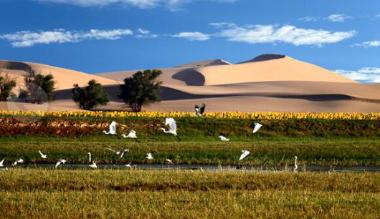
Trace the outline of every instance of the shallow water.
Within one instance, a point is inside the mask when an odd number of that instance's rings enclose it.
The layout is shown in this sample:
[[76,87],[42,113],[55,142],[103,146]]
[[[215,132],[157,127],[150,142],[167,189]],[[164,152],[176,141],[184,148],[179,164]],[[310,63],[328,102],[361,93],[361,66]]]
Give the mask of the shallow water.
[[[294,171],[292,166],[287,167],[283,166],[250,166],[228,165],[216,165],[194,164],[135,164],[137,165],[132,164],[132,169],[142,170],[192,170],[215,171],[246,171],[261,172]],[[297,172],[380,172],[380,166],[337,166],[333,167],[313,165],[307,166],[300,166]],[[55,164],[33,164],[31,165],[19,165],[15,167],[8,167],[8,169],[17,168],[28,168],[55,169]],[[58,167],[57,169],[91,169],[88,165],[84,164],[65,164]],[[131,169],[125,165],[109,164],[97,164],[98,169]]]

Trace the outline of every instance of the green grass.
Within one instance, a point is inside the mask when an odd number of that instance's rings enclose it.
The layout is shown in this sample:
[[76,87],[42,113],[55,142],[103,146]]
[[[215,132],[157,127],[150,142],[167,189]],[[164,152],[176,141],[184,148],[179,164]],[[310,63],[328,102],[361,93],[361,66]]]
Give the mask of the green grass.
[[[151,138],[143,138],[138,141],[121,139],[114,136],[89,136],[77,138],[45,137],[16,137],[11,138],[5,137],[0,137],[0,158],[5,158],[8,164],[22,156],[27,162],[36,164],[49,163],[55,163],[58,159],[65,158],[69,163],[82,164],[87,163],[87,152],[92,152],[94,159],[100,164],[120,164],[132,162],[137,164],[148,163],[144,159],[147,152],[155,151],[155,159],[152,163],[163,163],[166,158],[173,159],[176,163],[187,164],[234,164],[268,166],[293,164],[293,156],[298,155],[300,165],[345,166],[363,165],[368,166],[380,166],[380,138],[357,138],[341,137],[337,138],[317,137],[287,137],[258,137],[248,138],[244,140],[234,139],[230,142],[221,142],[216,138],[207,138],[180,140],[171,136]],[[116,149],[130,148],[130,152],[125,158],[121,159],[105,149],[107,146]],[[243,148],[251,151],[251,155],[241,162],[237,161]],[[48,159],[44,160],[39,157],[38,150],[48,154]]]
[[263,173],[229,172],[173,171],[143,171],[99,170],[92,171],[76,170],[47,170],[23,169],[0,172],[0,207],[3,218],[158,218],[236,218],[240,217],[269,218],[377,218],[380,213],[380,174],[376,173],[348,174],[306,173]]

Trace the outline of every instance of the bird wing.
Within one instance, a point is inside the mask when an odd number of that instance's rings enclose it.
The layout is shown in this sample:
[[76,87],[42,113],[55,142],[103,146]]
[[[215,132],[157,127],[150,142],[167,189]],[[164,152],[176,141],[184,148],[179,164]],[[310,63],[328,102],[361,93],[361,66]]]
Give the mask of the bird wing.
[[199,110],[201,115],[202,114],[203,114],[205,110],[206,105],[203,103],[202,103]]
[[172,132],[176,132],[177,128],[176,121],[173,119],[171,119],[169,123],[169,130]]
[[239,159],[240,160],[242,160],[250,154],[250,152],[246,150],[243,150],[241,155]]
[[258,132],[262,126],[263,125],[259,123],[255,123],[254,127],[253,132],[254,133]]
[[61,161],[58,161],[55,166],[56,167],[58,167],[61,163]]

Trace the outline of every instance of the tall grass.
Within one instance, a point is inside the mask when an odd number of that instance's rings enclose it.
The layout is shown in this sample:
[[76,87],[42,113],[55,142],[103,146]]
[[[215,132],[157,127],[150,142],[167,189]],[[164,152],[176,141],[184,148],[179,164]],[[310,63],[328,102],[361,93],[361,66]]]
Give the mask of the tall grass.
[[38,170],[14,170],[0,172],[0,206],[2,217],[7,218],[158,218],[237,218],[241,217],[272,218],[377,218],[380,213],[380,173],[347,174],[305,173],[300,174],[288,173],[207,172],[193,171],[123,171],[118,170],[98,171],[72,171],[62,170],[58,171]]
[[[295,155],[299,156],[299,165],[350,166],[355,165],[380,166],[380,140],[376,138],[312,138],[308,137],[302,138],[287,138],[257,137],[241,140],[232,138],[232,142],[221,142],[214,138],[180,140],[171,136],[165,136],[166,138],[141,139],[138,141],[121,139],[112,136],[72,138],[48,137],[22,137],[0,138],[0,159],[5,158],[6,165],[21,157],[29,164],[54,164],[58,159],[65,158],[69,163],[88,164],[87,152],[91,152],[98,164],[123,164],[131,162],[137,164],[153,162],[154,163],[164,163],[168,157],[178,164],[204,164],[247,165],[270,166],[292,164]],[[122,159],[107,150],[107,147],[118,149],[129,148],[130,152]],[[242,161],[238,160],[242,149],[250,150],[251,154]],[[155,159],[149,162],[144,159],[147,152],[154,152]],[[46,160],[40,157],[38,149],[49,155]]]

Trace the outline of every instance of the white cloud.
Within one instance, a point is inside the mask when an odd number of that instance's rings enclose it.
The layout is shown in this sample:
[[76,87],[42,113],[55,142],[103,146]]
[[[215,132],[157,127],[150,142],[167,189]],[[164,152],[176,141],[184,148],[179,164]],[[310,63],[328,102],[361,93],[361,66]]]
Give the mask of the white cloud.
[[199,32],[181,32],[171,36],[177,38],[183,38],[192,41],[205,41],[210,39],[210,35]]
[[352,17],[350,16],[348,16],[344,14],[332,14],[330,15],[326,18],[326,19],[332,22],[343,22],[348,19],[352,19]]
[[380,83],[380,67],[365,67],[355,71],[351,70],[335,70],[336,73],[341,74],[353,80],[366,83]]
[[67,31],[63,29],[57,29],[50,31],[40,31],[36,32],[28,31],[22,31],[8,34],[0,35],[0,39],[6,40],[10,42],[13,47],[30,47],[39,44],[63,43],[74,42],[79,42],[79,41],[95,39],[96,40],[116,40],[128,35],[133,35],[133,31],[126,29],[118,29],[106,30],[92,29],[88,31]]
[[320,19],[319,18],[310,16],[305,16],[307,17],[302,17],[297,20],[299,20],[305,22],[316,22]]
[[136,30],[138,31],[137,32],[136,37],[139,38],[156,38],[159,36],[156,34],[151,33],[151,31],[144,29],[140,28]]
[[204,2],[227,3],[233,3],[239,0],[35,0],[41,2],[46,2],[63,4],[67,4],[85,7],[99,7],[113,5],[124,5],[131,6],[143,9],[154,8],[159,6],[163,6],[168,8],[171,10],[177,10],[181,8],[185,4],[197,2]]
[[271,25],[257,25],[241,26],[231,23],[210,23],[210,25],[215,27],[221,31],[214,35],[225,38],[229,41],[238,42],[243,42],[252,44],[265,43],[289,43],[297,46],[304,45],[312,45],[321,46],[324,44],[336,43],[352,37],[357,33],[355,31],[339,32],[333,32],[321,29],[308,29],[300,28],[290,25],[279,26]]
[[361,47],[365,48],[374,47],[380,47],[380,40],[376,40],[372,41],[367,41],[359,43],[354,44],[353,47]]

